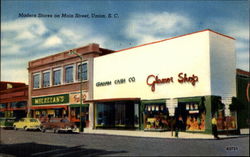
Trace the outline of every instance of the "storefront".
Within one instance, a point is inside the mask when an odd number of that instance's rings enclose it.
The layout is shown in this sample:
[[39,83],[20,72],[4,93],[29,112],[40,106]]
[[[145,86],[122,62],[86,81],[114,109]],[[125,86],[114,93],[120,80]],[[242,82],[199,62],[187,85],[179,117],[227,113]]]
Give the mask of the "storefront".
[[27,116],[28,106],[28,86],[23,83],[11,82],[0,82],[0,117],[14,117],[18,120],[19,119]]
[[59,95],[53,95],[41,97],[38,97],[32,98],[32,107],[31,105],[32,115],[33,117],[43,119],[41,118],[48,117],[54,117],[59,118],[68,117],[68,113],[69,109],[68,105],[69,103],[69,94],[63,94]]
[[139,127],[139,101],[136,99],[126,100],[120,99],[119,101],[111,100],[113,101],[103,100],[95,103],[95,128],[106,128],[125,129],[138,129]]
[[[218,129],[222,123],[227,124],[227,129],[238,127],[235,121],[235,113],[227,107],[232,104],[232,100],[236,95],[236,83],[234,38],[209,30],[205,30],[176,37],[121,50],[111,54],[95,58],[94,59],[93,102],[95,103],[93,117],[95,117],[95,128],[114,128],[126,126],[135,126],[136,117],[132,115],[138,115],[135,111],[135,104],[138,104],[139,129],[147,131],[167,131],[178,127],[178,129],[184,131],[208,133],[211,134],[212,130],[211,118],[213,114],[218,117]],[[218,106],[217,97],[220,97],[222,103],[226,104],[223,110],[215,107]],[[138,99],[137,103],[124,100],[135,99]],[[114,100],[112,101],[99,101],[101,100]],[[225,130],[225,125],[220,127]],[[104,73],[102,69],[106,69]]]

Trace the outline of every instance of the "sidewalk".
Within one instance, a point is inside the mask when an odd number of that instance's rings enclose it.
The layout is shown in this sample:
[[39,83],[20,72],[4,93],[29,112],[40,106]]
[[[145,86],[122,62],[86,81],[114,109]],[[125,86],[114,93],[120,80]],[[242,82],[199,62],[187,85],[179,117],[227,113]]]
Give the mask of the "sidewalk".
[[[173,132],[173,136],[171,135],[171,131],[163,132],[147,132],[140,130],[132,130],[134,131],[126,130],[102,130],[100,129],[94,130],[86,128],[85,128],[83,133],[89,134],[93,134],[112,135],[124,136],[143,137],[147,137],[160,138],[164,138],[183,139],[214,139],[213,135],[197,133],[191,133],[183,132],[179,132],[178,137],[175,137],[175,132]],[[240,137],[240,135],[228,135],[230,136],[224,135],[220,135],[218,136],[222,139],[229,138]]]

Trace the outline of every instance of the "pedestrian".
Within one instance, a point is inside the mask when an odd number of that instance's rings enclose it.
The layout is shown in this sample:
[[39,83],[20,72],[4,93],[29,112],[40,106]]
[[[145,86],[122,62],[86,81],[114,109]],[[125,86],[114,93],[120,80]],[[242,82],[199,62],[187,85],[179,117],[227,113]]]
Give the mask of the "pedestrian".
[[217,126],[217,121],[215,117],[216,116],[213,116],[212,121],[212,132],[214,136],[214,138],[219,139],[221,139],[218,137]]

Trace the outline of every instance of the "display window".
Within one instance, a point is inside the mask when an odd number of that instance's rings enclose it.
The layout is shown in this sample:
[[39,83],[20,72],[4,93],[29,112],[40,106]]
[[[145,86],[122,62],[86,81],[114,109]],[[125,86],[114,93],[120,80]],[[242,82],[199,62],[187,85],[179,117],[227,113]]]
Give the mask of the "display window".
[[139,106],[137,105],[135,105],[134,102],[130,101],[123,101],[119,102],[109,102],[97,103],[96,106],[96,127],[113,128],[134,128],[137,126],[139,126],[138,121],[139,123],[139,116],[138,109],[136,109],[134,108]]
[[[80,107],[71,107],[70,110],[70,121],[73,122],[75,122],[78,126],[80,122]],[[85,122],[87,128],[89,125],[89,107],[87,106],[83,106],[82,109],[82,117]]]
[[179,129],[183,131],[205,131],[205,123],[206,113],[202,106],[201,108],[200,106],[201,106],[200,102],[196,101],[198,102],[180,102],[178,103],[178,107],[176,110],[176,115],[175,113],[176,118],[179,123],[178,129]]
[[236,130],[237,128],[237,112],[235,111],[230,111],[230,116],[225,116],[224,111],[224,110],[219,110],[218,113],[216,120],[217,118],[217,129],[222,131],[223,130]]
[[166,130],[170,129],[169,118],[169,113],[165,103],[147,103],[149,104],[145,104],[144,113],[144,129],[147,130]]

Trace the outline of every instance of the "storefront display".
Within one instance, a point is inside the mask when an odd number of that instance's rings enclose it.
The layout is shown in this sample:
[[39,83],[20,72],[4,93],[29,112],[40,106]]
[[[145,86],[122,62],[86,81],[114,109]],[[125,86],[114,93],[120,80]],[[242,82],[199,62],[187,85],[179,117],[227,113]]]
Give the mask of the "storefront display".
[[230,112],[230,116],[225,116],[224,111],[225,110],[221,110],[218,112],[217,121],[217,127],[218,131],[229,130],[236,130],[237,128],[237,112],[233,111]]
[[145,105],[144,114],[144,130],[168,130],[170,127],[168,122],[168,118],[169,116],[168,110],[165,103],[149,103]]
[[203,108],[199,107],[201,106],[203,102],[201,101],[195,101],[191,102],[180,102],[178,105],[177,113],[176,114],[177,116],[181,116],[184,122],[182,130],[191,131],[205,131],[205,122],[206,114]]

